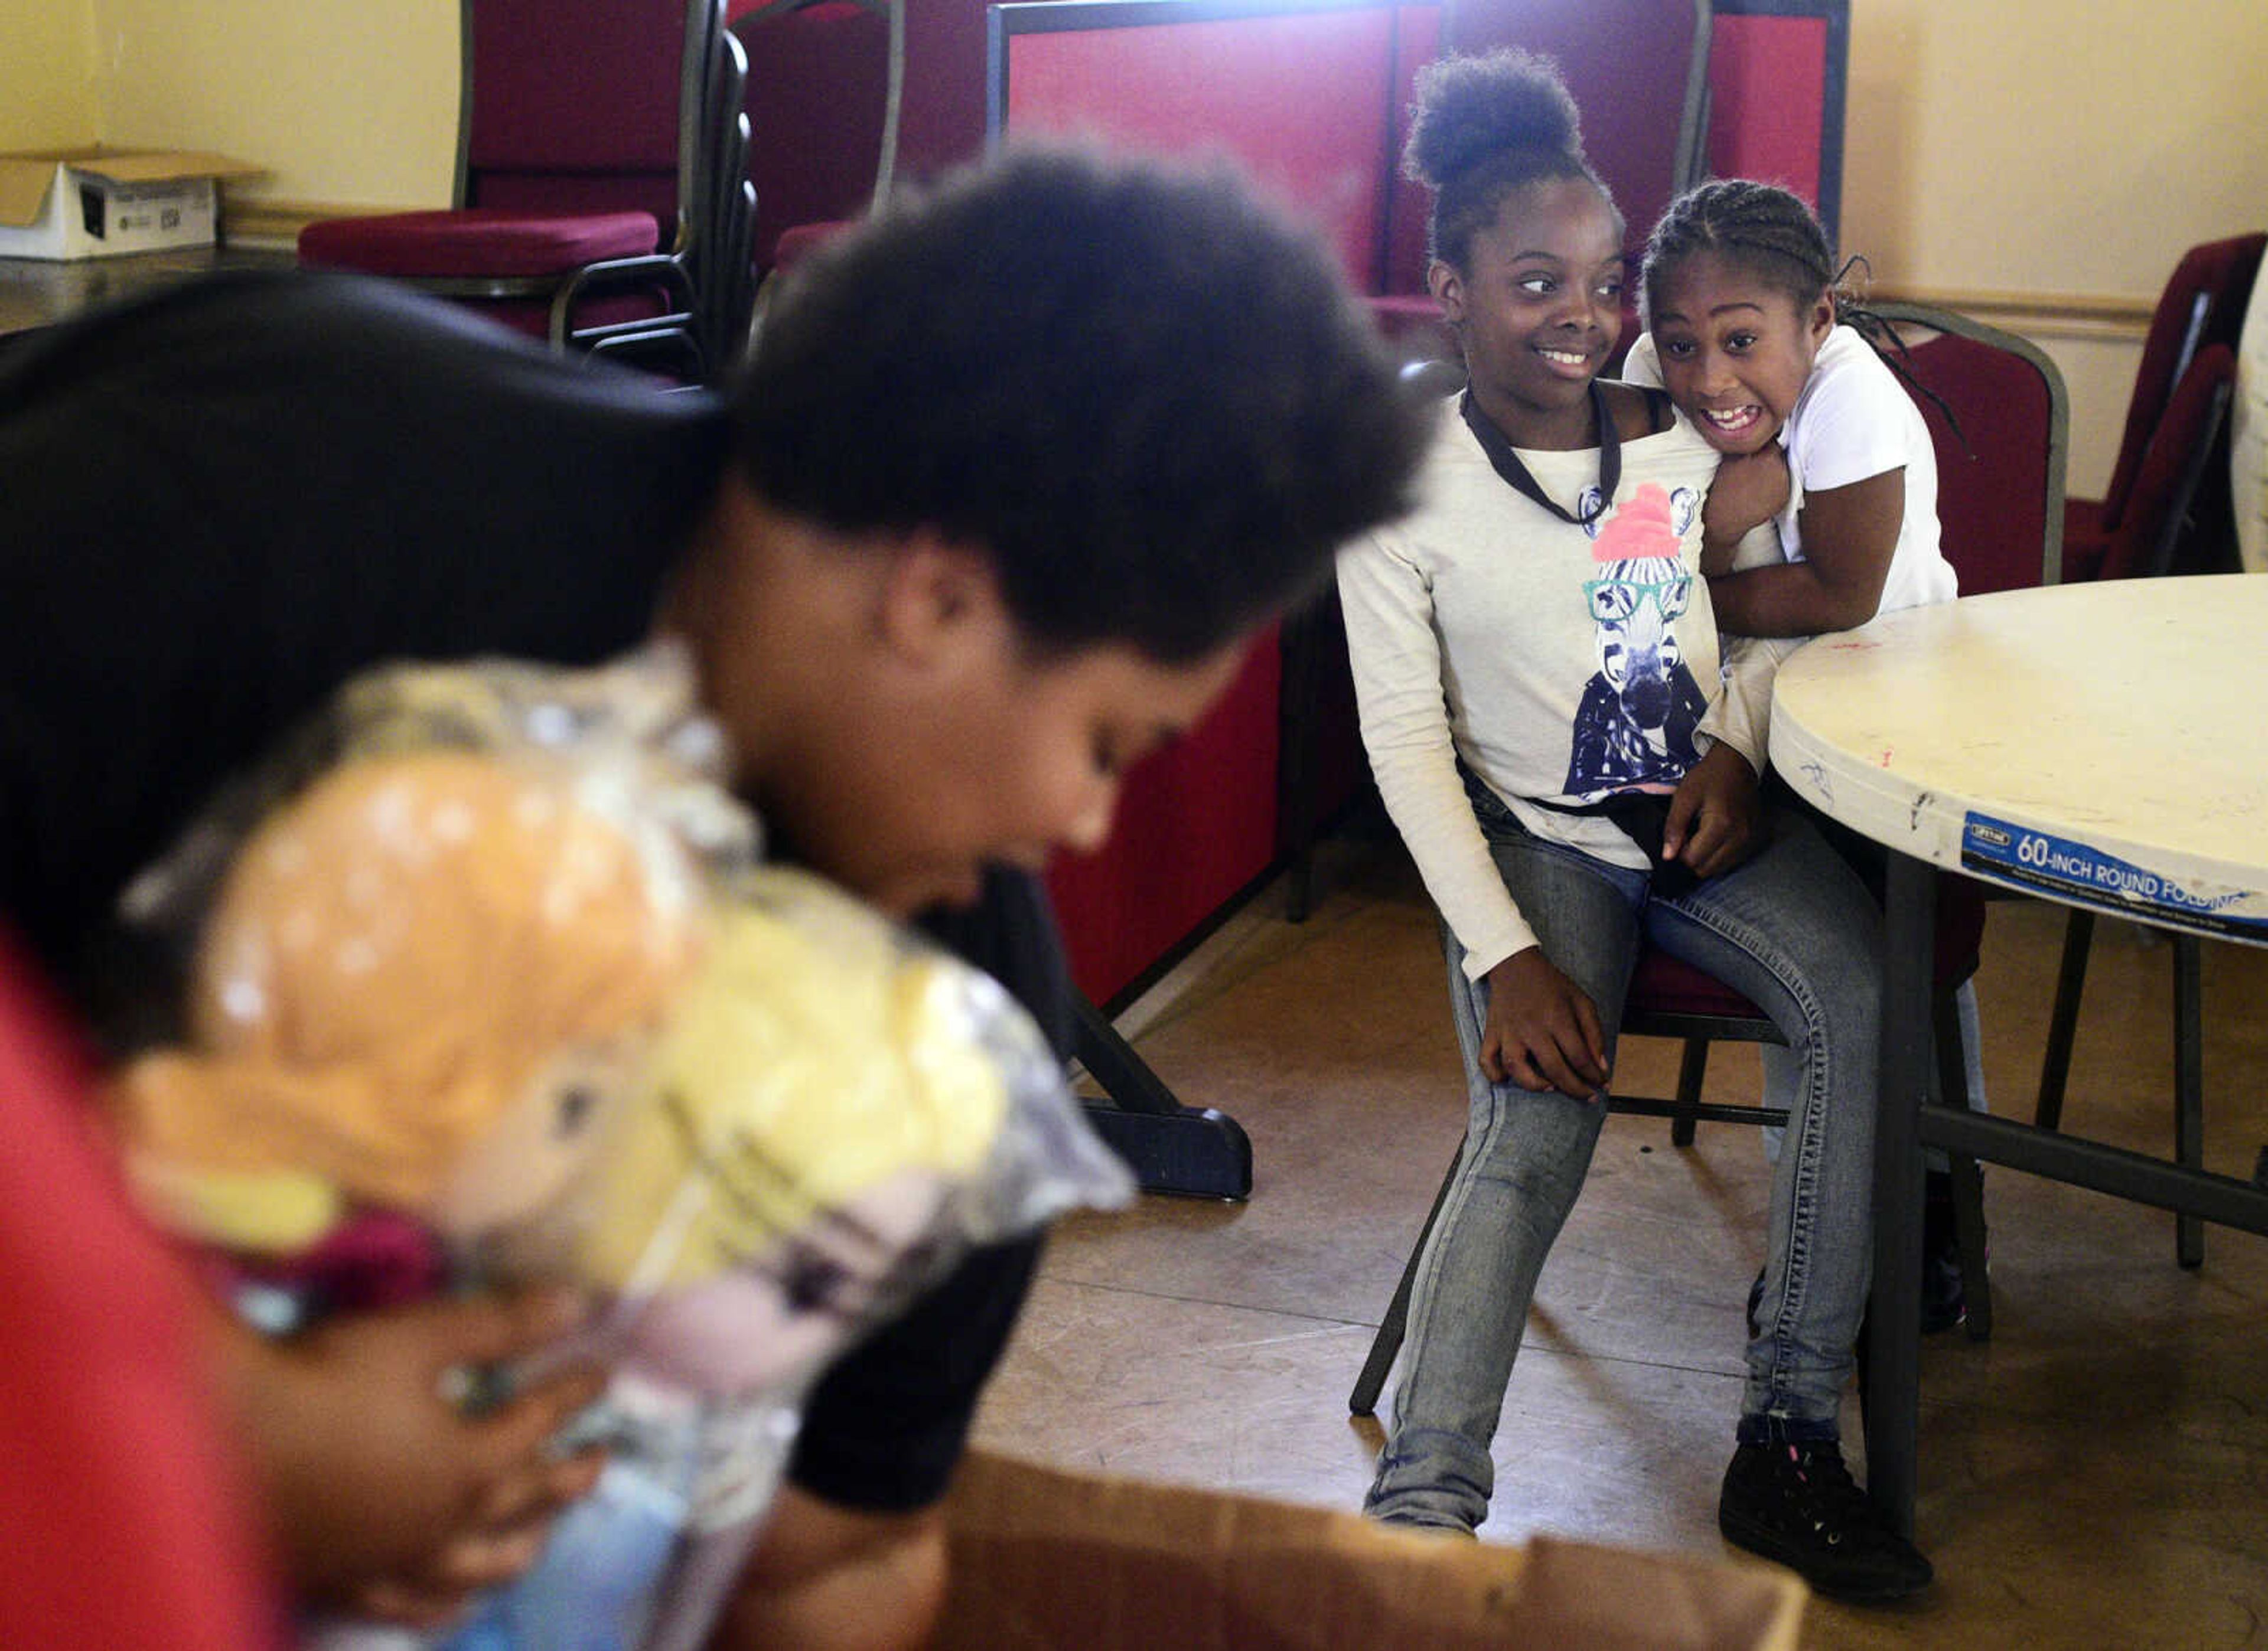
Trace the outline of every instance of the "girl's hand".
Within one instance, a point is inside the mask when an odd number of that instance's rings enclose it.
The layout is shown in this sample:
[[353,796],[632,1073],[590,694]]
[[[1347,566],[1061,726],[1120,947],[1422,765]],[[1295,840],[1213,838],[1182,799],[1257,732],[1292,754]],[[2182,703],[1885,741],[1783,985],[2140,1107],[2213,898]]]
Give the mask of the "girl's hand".
[[1547,960],[1540,946],[1519,951],[1489,970],[1490,1002],[1479,1050],[1482,1069],[1494,1082],[1508,1082],[1528,1090],[1555,1090],[1575,1099],[1599,1100],[1610,1073],[1596,1007],[1586,994]]
[[1786,451],[1776,440],[1755,453],[1721,458],[1703,506],[1702,574],[1713,578],[1731,571],[1734,552],[1747,532],[1778,516],[1791,497],[1792,481]]
[[480,1590],[512,1580],[534,1562],[555,1515],[591,1489],[604,1462],[597,1451],[557,1458],[549,1443],[563,1424],[604,1390],[602,1375],[580,1369],[549,1376],[482,1414],[468,1414],[457,1401],[457,1371],[518,1360],[554,1340],[574,1324],[575,1310],[556,1296],[450,1299],[341,1319],[288,1341],[266,1341],[232,1320],[221,1330],[223,1380],[247,1439],[266,1517],[297,1593],[320,1606],[431,1629],[453,1619]]
[[1665,861],[1681,861],[1700,878],[1714,877],[1738,865],[1757,848],[1758,794],[1756,774],[1735,748],[1721,739],[1687,774],[1672,797],[1664,828],[1662,851]]

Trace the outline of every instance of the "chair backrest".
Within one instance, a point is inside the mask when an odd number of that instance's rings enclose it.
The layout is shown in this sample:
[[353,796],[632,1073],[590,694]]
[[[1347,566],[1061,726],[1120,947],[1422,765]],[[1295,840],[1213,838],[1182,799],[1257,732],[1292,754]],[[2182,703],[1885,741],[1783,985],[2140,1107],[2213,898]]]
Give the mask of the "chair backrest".
[[665,244],[682,246],[700,208],[711,137],[722,126],[710,107],[724,0],[466,0],[467,99],[460,201],[465,206],[563,214],[630,209],[649,211],[665,226]]
[[743,101],[751,128],[747,172],[756,194],[751,261],[758,270],[773,268],[780,236],[797,226],[854,219],[865,212],[873,198],[886,152],[891,40],[889,21],[882,11],[855,0],[820,0],[803,5],[790,0],[729,0],[727,26],[747,48],[748,66]]
[[1709,50],[1709,98],[1705,122],[1705,162],[1710,176],[1754,179],[1786,187],[1812,205],[1832,241],[1838,241],[1850,18],[1847,0],[1713,0]]
[[1940,542],[1965,596],[2059,582],[2070,413],[2065,384],[2055,364],[2030,341],[1949,311],[1916,305],[1882,304],[1874,312],[1892,324],[1904,347],[1889,352],[1892,365],[1905,374],[1937,450]]
[[2252,233],[2193,246],[2181,259],[2155,305],[2128,407],[2120,448],[2103,500],[2103,526],[2116,530],[2121,524],[2154,429],[2166,411],[2176,386],[2199,350],[2218,342],[2235,348],[2268,241],[2268,233]]
[[[2111,532],[2098,578],[2153,576],[2173,572],[2224,571],[2215,547],[2191,539],[2192,514],[2217,456],[2225,468],[2227,448],[2220,442],[2234,385],[2236,356],[2228,343],[2213,341],[2197,353],[2176,382],[2141,454],[2120,521]],[[2225,513],[2211,519],[2215,527],[2226,527]]]
[[995,7],[989,83],[997,135],[1075,134],[1148,152],[1225,152],[1317,225],[1338,253],[1349,278],[1364,290],[1376,290],[1393,159],[1388,150],[1398,7],[1390,0],[1207,0],[1206,4],[1092,4],[1068,3]]

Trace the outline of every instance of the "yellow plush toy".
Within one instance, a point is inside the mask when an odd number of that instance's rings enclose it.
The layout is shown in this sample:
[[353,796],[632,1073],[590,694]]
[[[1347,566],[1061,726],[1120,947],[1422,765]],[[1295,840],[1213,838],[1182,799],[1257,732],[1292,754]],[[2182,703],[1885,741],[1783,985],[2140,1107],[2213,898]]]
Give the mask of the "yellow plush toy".
[[978,1176],[1002,1135],[1014,1086],[1061,1084],[1050,1055],[992,982],[946,956],[909,944],[889,924],[817,879],[777,869],[762,871],[721,911],[701,966],[677,997],[643,1076],[647,1093],[613,1143],[585,1226],[571,1240],[582,1279],[637,1309],[634,1361],[713,1395],[741,1392],[799,1371],[876,1316],[912,1282],[951,1188]]

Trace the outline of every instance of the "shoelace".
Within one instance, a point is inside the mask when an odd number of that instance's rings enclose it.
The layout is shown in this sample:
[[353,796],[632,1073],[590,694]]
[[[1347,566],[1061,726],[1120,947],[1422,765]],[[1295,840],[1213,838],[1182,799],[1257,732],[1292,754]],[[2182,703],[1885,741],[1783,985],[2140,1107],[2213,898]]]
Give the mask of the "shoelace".
[[1852,1529],[1864,1525],[1869,1508],[1863,1492],[1856,1486],[1837,1449],[1805,1448],[1791,1442],[1786,1446],[1790,1470],[1800,1491],[1796,1499],[1798,1515],[1831,1546],[1839,1545]]

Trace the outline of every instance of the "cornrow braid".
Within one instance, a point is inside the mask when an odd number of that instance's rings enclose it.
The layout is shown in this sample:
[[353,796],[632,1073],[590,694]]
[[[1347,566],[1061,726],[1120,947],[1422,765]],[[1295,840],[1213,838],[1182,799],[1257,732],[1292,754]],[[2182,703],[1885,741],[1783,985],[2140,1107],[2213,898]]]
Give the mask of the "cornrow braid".
[[1834,302],[1837,322],[1852,327],[1910,390],[1925,397],[1941,412],[1966,451],[1968,444],[1953,409],[1937,392],[1919,381],[1910,368],[1911,352],[1889,320],[1863,306],[1852,272],[1866,269],[1865,260],[1855,256],[1838,266],[1824,227],[1807,203],[1784,187],[1749,180],[1721,180],[1697,186],[1674,200],[1649,238],[1642,269],[1642,290],[1649,319],[1668,275],[1697,254],[1712,253],[1742,265],[1771,287],[1789,296],[1801,312],[1823,295]]
[[[1403,173],[1434,193],[1428,224],[1428,258],[1469,271],[1474,238],[1496,223],[1506,195],[1532,183],[1566,179],[1586,179],[1615,212],[1611,193],[1588,163],[1582,145],[1579,112],[1555,63],[1547,58],[1506,48],[1479,55],[1451,55],[1425,66],[1418,77],[1411,123],[1402,158]],[[1616,211],[1617,238],[1624,225]]]
[[1669,273],[1698,254],[1712,252],[1735,260],[1804,307],[1823,294],[1835,296],[1837,275],[1832,246],[1817,217],[1800,197],[1777,186],[1745,180],[1723,180],[1703,184],[1683,193],[1672,202],[1649,238],[1642,270],[1642,283],[1649,314]]

